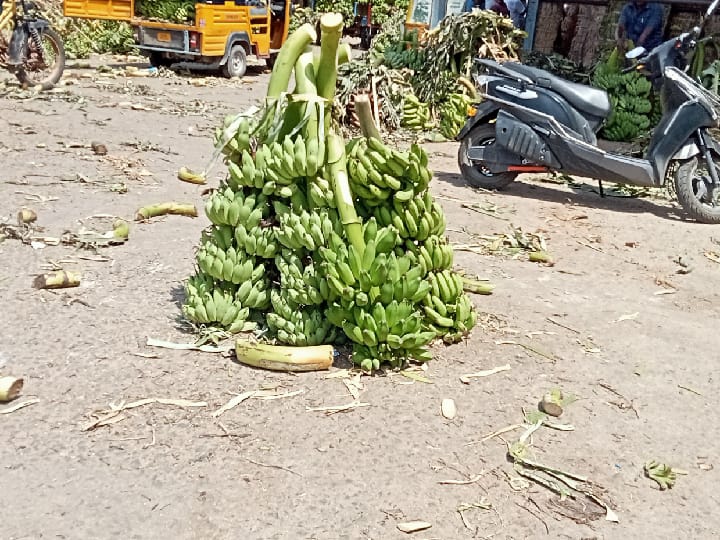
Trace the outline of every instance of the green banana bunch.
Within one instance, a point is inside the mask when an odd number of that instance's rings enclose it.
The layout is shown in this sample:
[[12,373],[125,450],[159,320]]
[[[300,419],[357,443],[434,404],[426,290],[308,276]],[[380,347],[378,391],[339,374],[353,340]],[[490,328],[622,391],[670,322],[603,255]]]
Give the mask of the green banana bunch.
[[636,138],[655,124],[657,120],[652,101],[652,85],[649,80],[636,72],[621,73],[615,50],[608,61],[599,64],[593,76],[594,86],[607,90],[612,106],[612,113],[601,132],[601,136],[606,139],[616,141],[630,141]]
[[349,179],[352,191],[367,205],[376,206],[392,198],[408,201],[427,188],[432,177],[432,172],[427,168],[428,156],[419,145],[413,144],[408,153],[390,148],[378,139],[361,137],[349,141],[346,147]]
[[[226,160],[229,172],[227,183],[234,191],[244,186],[259,189],[266,195],[273,195],[283,198],[290,198],[298,192],[297,182],[298,178],[316,175],[324,164],[324,150],[316,137],[306,141],[302,134],[298,134],[293,138],[287,135],[281,142],[277,141],[267,144],[259,145],[253,154],[250,153],[249,139],[245,135],[240,143],[238,141],[243,131],[239,130],[237,136],[227,144],[232,146],[231,153]],[[245,127],[245,123],[241,123],[241,129]]]
[[307,177],[307,195],[309,200],[315,207],[322,208],[327,207],[332,208],[336,208],[336,202],[330,181],[325,176],[326,172],[324,169],[322,174]]
[[294,251],[287,249],[282,249],[275,259],[275,264],[280,274],[280,286],[284,296],[295,304],[304,306],[319,305],[332,296],[327,280],[321,279],[317,272],[313,260],[306,264]]
[[285,296],[285,289],[278,290],[271,291],[271,299],[273,311],[266,315],[267,325],[281,343],[296,346],[309,346],[331,343],[336,340],[337,330],[324,315],[324,309],[319,307],[302,306]]
[[414,94],[409,93],[404,96],[403,105],[403,112],[401,120],[401,126],[411,130],[419,131],[426,129],[431,129],[433,125],[431,117],[429,104],[420,102]]
[[431,288],[429,294],[422,300],[425,317],[424,322],[424,329],[434,332],[438,336],[442,336],[447,343],[462,340],[476,323],[476,315],[469,297],[464,293],[462,280],[458,274],[448,270],[432,273],[427,277]]
[[401,69],[406,68],[418,70],[423,68],[425,61],[425,53],[417,47],[417,41],[408,43],[406,40],[401,40],[386,45],[383,50],[383,59],[385,64],[392,69]]
[[607,73],[605,74],[596,74],[593,79],[593,84],[597,87],[605,90],[609,92],[615,89],[619,88],[623,86],[624,80],[622,75],[618,73]]
[[394,300],[387,305],[376,303],[370,309],[357,306],[349,308],[336,302],[327,309],[326,316],[334,325],[339,326],[353,343],[353,361],[366,371],[379,369],[381,363],[387,361],[395,368],[409,358],[423,359],[427,351],[423,349],[435,336],[433,331],[422,331],[423,317],[412,302]]
[[183,311],[187,318],[199,324],[216,324],[225,328],[231,333],[236,333],[243,330],[250,315],[250,309],[237,300],[235,288],[227,283],[216,283],[210,276],[200,273],[188,279],[185,285],[186,300],[183,306]]
[[[381,364],[386,363],[392,368],[400,368],[408,361],[413,360],[419,362],[426,362],[432,360],[432,354],[427,350],[425,346],[420,346],[414,349],[394,349],[386,344],[380,344],[376,347],[370,347],[356,343],[353,343],[352,361],[364,371],[370,372],[379,369]],[[432,333],[431,332],[417,334],[426,337]],[[432,339],[431,337],[428,344]]]
[[205,206],[205,212],[211,222],[217,225],[227,225],[235,227],[251,228],[258,225],[261,219],[267,216],[269,209],[266,196],[257,193],[253,190],[246,190],[242,189],[234,190],[229,186],[224,189],[215,191],[207,200]]
[[449,95],[447,99],[440,107],[440,132],[446,139],[454,139],[463,127],[468,117],[468,109],[472,104],[472,99],[464,94],[453,93]]
[[[394,252],[398,242],[398,232],[392,227],[379,227],[375,219],[371,218],[363,225],[363,234],[366,246],[362,254],[358,253],[354,245],[321,249],[320,254],[324,261],[323,271],[331,290],[337,297],[326,312],[327,318],[336,326],[340,327],[356,347],[363,347],[354,359],[365,370],[377,369],[381,362],[387,361],[394,365],[399,365],[409,358],[425,358],[426,352],[422,348],[435,337],[434,333],[422,330],[423,314],[415,307],[430,293],[430,284],[424,279],[425,271],[421,265],[412,263],[411,258]],[[333,239],[331,245],[338,243]]]
[[[199,249],[196,255],[198,265],[201,271],[215,279],[237,284],[250,280],[254,283],[262,278],[265,274],[264,263],[256,264],[255,257],[247,254],[244,250],[233,245],[221,244],[216,243],[216,236],[223,236],[226,232],[214,232],[210,235],[204,235]],[[220,231],[227,231],[227,229],[220,229]],[[225,241],[224,237],[220,240]]]
[[223,125],[215,130],[214,145],[217,148],[225,142],[221,150],[225,157],[227,162],[240,163],[243,152],[250,151],[253,141],[252,142],[253,135],[258,126],[257,120],[252,117],[235,115],[227,115],[223,120]]
[[391,205],[386,204],[373,209],[373,215],[381,226],[393,225],[398,231],[401,238],[423,241],[433,235],[440,236],[445,232],[446,221],[444,213],[440,205],[433,201],[428,190],[420,197],[404,200],[399,199],[396,194]]
[[331,234],[342,234],[341,223],[335,210],[323,208],[310,212],[306,210],[296,211],[279,201],[274,201],[274,207],[279,223],[275,230],[275,236],[279,243],[288,248],[294,250],[306,249],[311,252],[327,244]]
[[453,264],[453,251],[452,247],[446,240],[437,235],[432,235],[421,242],[406,238],[405,245],[408,254],[413,254],[418,263],[422,265],[426,273],[451,269]]

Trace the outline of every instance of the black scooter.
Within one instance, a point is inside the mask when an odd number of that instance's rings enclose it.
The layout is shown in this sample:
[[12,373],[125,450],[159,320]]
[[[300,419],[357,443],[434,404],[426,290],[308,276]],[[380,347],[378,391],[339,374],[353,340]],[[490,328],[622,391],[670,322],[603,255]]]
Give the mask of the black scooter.
[[687,53],[692,50],[706,20],[715,10],[720,0],[714,0],[703,18],[701,26],[663,43],[648,53],[640,47],[628,52],[627,57],[636,63],[632,68],[648,78],[659,92],[664,115],[653,133],[645,160],[609,153],[598,147],[596,134],[611,112],[611,103],[605,91],[566,81],[543,70],[512,62],[500,64],[493,61],[477,59],[489,72],[476,78],[482,100],[457,137],[461,142],[458,159],[463,178],[472,186],[498,190],[511,183],[519,173],[554,171],[612,182],[653,187],[665,185],[667,177],[673,176],[678,200],[687,213],[699,222],[720,223],[720,144],[710,136],[709,130],[719,126],[720,99],[684,73]]

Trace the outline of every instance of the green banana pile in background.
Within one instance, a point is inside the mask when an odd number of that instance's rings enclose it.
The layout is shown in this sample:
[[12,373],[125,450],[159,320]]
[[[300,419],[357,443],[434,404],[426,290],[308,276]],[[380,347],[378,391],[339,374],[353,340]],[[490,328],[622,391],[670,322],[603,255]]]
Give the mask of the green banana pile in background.
[[[368,107],[357,108],[364,135],[345,142],[331,116],[338,64],[349,61],[349,47],[339,45],[343,19],[335,13],[321,17],[322,38],[319,57],[305,49],[317,39],[312,25],[302,25],[283,45],[272,72],[264,109],[228,118],[216,134],[216,147],[221,148],[228,171],[227,178],[206,202],[205,211],[212,224],[201,236],[195,275],[187,280],[183,311],[188,319],[199,326],[220,327],[233,334],[258,328],[265,336],[286,345],[352,344],[352,361],[366,371],[432,359],[427,346],[438,337],[449,343],[461,340],[473,327],[477,318],[471,302],[463,289],[465,279],[452,271],[453,251],[445,236],[445,215],[427,189],[432,177],[426,152],[415,144],[407,152],[388,147],[380,139]],[[289,93],[288,84],[294,73],[295,89]]]
[[440,117],[440,123],[439,128],[442,135],[449,139],[454,139],[466,122],[468,115],[469,109],[473,104],[474,99],[465,94],[453,93],[448,96],[447,100],[440,107],[439,113]]
[[659,104],[654,103],[654,98],[650,81],[636,72],[621,73],[622,65],[619,51],[616,47],[605,62],[599,63],[593,75],[592,81],[593,85],[606,91],[610,98],[612,105],[612,112],[607,122],[600,133],[600,137],[613,141],[631,141],[646,133],[658,123],[660,111]]
[[406,68],[414,70],[419,70],[423,68],[426,60],[425,55],[419,44],[418,35],[417,31],[411,31],[404,34],[403,38],[388,43],[382,50],[383,62],[392,69],[401,69]]
[[[367,54],[341,70],[339,81],[338,117],[348,121],[353,117],[343,111],[352,105],[352,95],[369,91],[377,96],[380,107],[380,120],[388,131],[394,131],[400,127],[415,131],[436,131],[445,138],[454,139],[464,123],[457,120],[458,112],[466,117],[467,107],[454,95],[461,94],[474,98],[474,86],[466,80],[474,72],[473,59],[477,57],[490,58],[500,61],[516,58],[526,33],[513,27],[511,20],[488,10],[474,10],[469,13],[460,13],[446,16],[437,27],[426,32],[421,40],[416,32],[404,32],[405,11],[393,13],[373,40]],[[371,81],[391,81],[372,90]],[[400,85],[397,80],[405,81],[406,85]]]
[[411,130],[418,131],[432,129],[435,125],[431,117],[430,107],[428,103],[424,103],[419,101],[416,95],[412,93],[409,93],[404,96],[402,108],[401,127]]
[[195,16],[195,0],[137,0],[135,3],[135,14],[145,19],[162,21],[182,24],[194,20]]

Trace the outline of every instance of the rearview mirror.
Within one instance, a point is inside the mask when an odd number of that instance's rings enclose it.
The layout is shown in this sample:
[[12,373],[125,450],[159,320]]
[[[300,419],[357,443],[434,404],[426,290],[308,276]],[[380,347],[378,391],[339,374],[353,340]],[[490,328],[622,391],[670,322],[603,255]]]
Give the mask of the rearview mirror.
[[[642,56],[646,51],[645,47],[639,46],[627,52],[625,56],[627,59],[632,60],[636,59]],[[716,2],[720,1],[720,0],[715,0],[715,3]]]
[[716,8],[718,3],[720,0],[713,0],[713,1],[708,8],[705,16],[706,18],[710,16],[714,12]]

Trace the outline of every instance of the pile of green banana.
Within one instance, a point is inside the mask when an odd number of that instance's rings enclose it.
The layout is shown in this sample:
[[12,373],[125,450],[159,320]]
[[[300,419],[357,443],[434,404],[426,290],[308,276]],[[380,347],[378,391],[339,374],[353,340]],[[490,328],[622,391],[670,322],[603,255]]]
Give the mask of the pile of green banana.
[[411,130],[422,131],[420,130],[432,129],[434,125],[431,116],[430,107],[428,103],[420,102],[414,94],[409,93],[404,96],[403,105],[403,112],[401,120],[401,126]]
[[652,85],[647,79],[636,72],[622,73],[617,47],[611,54],[607,61],[598,65],[592,79],[593,85],[606,91],[610,98],[612,105],[612,113],[602,130],[601,137],[615,141],[631,141],[651,128],[654,124],[656,117],[653,104]]
[[447,100],[442,103],[439,110],[440,118],[440,132],[445,138],[454,140],[466,122],[468,115],[468,110],[472,105],[472,99],[464,94],[454,93],[449,95]]
[[[378,370],[383,364],[398,368],[410,360],[429,361],[428,344],[437,338],[450,343],[464,338],[475,324],[475,314],[460,277],[452,272],[453,252],[445,237],[445,215],[427,189],[432,177],[426,153],[416,144],[403,152],[386,146],[380,139],[362,137],[345,143],[327,116],[320,114],[332,99],[306,99],[322,87],[322,69],[336,69],[335,62],[322,59],[328,48],[323,47],[317,64],[305,49],[312,41],[312,27],[304,25],[289,40],[297,56],[279,55],[269,86],[268,104],[260,112],[227,118],[216,133],[216,146],[224,155],[228,176],[206,202],[205,211],[212,225],[203,233],[196,256],[197,274],[186,281],[185,317],[200,326],[220,327],[233,334],[254,326],[264,335],[286,345],[305,346],[333,343],[351,343],[353,361],[365,371]],[[294,65],[298,100],[287,93],[288,73],[280,86],[275,79]]]

